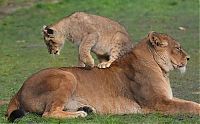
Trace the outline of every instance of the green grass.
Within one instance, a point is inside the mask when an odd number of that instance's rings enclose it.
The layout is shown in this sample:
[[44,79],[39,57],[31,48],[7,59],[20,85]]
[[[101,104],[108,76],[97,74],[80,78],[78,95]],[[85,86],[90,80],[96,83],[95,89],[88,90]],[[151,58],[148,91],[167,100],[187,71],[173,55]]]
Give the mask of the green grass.
[[[108,17],[112,19],[116,20],[126,27],[130,35],[134,42],[137,42],[145,36],[146,36],[148,32],[152,30],[169,34],[179,41],[191,57],[186,74],[182,75],[177,71],[172,72],[170,76],[173,90],[174,96],[188,100],[200,102],[199,94],[200,92],[200,78],[199,70],[200,66],[199,33],[199,0],[144,0],[146,1],[138,0],[65,0],[55,4],[39,3],[30,8],[25,9],[21,9],[14,13],[0,20],[0,99],[9,100],[19,89],[25,79],[35,72],[39,71],[41,69],[49,67],[72,66],[77,64],[77,49],[73,44],[67,43],[65,45],[60,56],[54,58],[48,54],[42,38],[41,31],[42,26],[50,24],[71,13],[77,11],[84,11],[90,13]],[[166,116],[159,114],[154,114],[142,115],[138,114],[118,116],[119,115],[106,115],[104,116],[92,115],[85,118],[77,119],[59,120],[42,118],[34,114],[29,114],[17,122],[22,123],[73,123],[97,123],[101,124],[104,123],[108,124],[141,123],[200,123],[200,117],[196,116],[182,116],[178,115],[174,116]],[[7,106],[7,104],[0,107],[0,123],[6,123],[7,121],[4,116]],[[186,31],[177,30],[179,26],[185,27]]]

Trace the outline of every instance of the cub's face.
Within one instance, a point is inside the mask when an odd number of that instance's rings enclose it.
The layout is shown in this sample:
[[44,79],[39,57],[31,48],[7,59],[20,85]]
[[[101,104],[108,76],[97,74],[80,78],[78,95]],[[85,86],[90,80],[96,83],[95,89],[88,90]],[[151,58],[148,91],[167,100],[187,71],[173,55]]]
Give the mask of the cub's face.
[[161,68],[167,72],[174,69],[178,69],[182,72],[185,72],[186,68],[187,62],[189,59],[190,58],[188,54],[184,51],[179,43],[171,37],[165,34],[155,33],[157,32],[152,32],[149,34],[149,38],[155,52],[154,55],[157,61]]
[[59,55],[62,47],[63,47],[65,38],[64,36],[59,34],[59,33],[52,29],[45,26],[44,28],[43,26],[43,36],[45,44],[47,45],[48,51],[50,54],[54,54]]

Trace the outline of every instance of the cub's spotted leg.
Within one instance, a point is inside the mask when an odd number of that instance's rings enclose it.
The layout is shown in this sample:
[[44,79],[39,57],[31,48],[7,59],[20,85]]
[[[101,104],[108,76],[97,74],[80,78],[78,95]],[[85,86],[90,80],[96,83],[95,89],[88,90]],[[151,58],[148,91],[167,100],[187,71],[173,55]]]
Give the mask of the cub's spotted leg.
[[78,67],[85,67],[86,66],[80,59],[80,54],[78,57]]
[[109,61],[109,56],[107,55],[97,55],[97,57],[99,61],[99,63],[105,62]]
[[98,64],[98,68],[106,68],[110,67],[111,63],[113,62],[121,56],[125,54],[126,52],[130,51],[130,50],[133,46],[132,42],[131,41],[128,37],[127,34],[126,34],[122,32],[115,32],[117,33],[113,36],[112,40],[114,44],[111,45],[113,45],[111,49],[110,53],[107,54],[111,55],[109,57],[109,61],[105,62],[100,62],[102,63]]
[[110,59],[109,61],[104,61],[99,64],[98,63],[98,68],[106,68],[110,67],[111,63],[115,61],[118,57],[119,56],[119,52],[115,51],[113,51],[111,52],[112,56],[111,54]]
[[91,49],[95,44],[98,39],[98,34],[96,33],[92,33],[94,34],[89,34],[83,38],[83,39],[79,47],[79,53],[80,59],[79,57],[80,62],[78,63],[83,63],[87,66],[92,67],[94,67],[94,60],[91,55],[90,53]]

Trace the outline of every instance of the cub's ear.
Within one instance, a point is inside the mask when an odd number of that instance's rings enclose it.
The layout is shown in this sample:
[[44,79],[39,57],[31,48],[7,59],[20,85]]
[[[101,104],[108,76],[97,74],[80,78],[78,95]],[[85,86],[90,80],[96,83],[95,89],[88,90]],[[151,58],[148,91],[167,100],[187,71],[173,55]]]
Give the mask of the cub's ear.
[[53,37],[55,33],[55,31],[53,29],[48,27],[49,26],[44,25],[42,30],[43,32],[43,34],[48,35],[46,36]]
[[45,25],[44,25],[43,26],[42,30],[44,30],[48,27]]
[[42,29],[41,29],[43,34],[46,34],[47,32],[46,28],[48,27],[45,25],[43,25]]
[[168,45],[167,41],[163,41],[159,36],[160,34],[153,31],[151,31],[148,35],[150,42],[153,46],[166,47]]

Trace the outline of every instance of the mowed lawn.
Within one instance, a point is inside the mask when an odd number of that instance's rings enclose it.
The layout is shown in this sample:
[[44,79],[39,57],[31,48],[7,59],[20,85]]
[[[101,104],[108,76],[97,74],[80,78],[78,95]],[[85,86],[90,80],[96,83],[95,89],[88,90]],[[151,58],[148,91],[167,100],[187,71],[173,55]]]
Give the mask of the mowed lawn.
[[[200,102],[200,76],[199,71],[200,67],[199,32],[199,0],[67,0],[56,3],[38,3],[29,8],[21,9],[0,20],[0,100],[9,100],[19,89],[27,78],[32,74],[42,69],[50,67],[73,66],[77,65],[77,51],[76,46],[68,42],[65,45],[60,56],[54,57],[48,54],[47,50],[42,37],[41,32],[42,26],[50,24],[76,11],[82,11],[111,18],[119,22],[126,27],[134,43],[136,43],[141,39],[146,36],[149,31],[153,30],[159,32],[167,33],[179,41],[191,57],[187,67],[187,72],[182,76],[179,71],[175,71],[170,74],[171,85],[173,90],[174,96],[188,100]],[[64,120],[42,118],[38,115],[30,113],[16,122],[23,123],[69,123],[73,124],[82,123],[114,124],[145,123],[193,123],[200,123],[200,117],[189,115],[177,115],[171,116],[159,114],[151,114],[143,115],[139,114],[125,115],[106,115],[102,116],[96,115],[91,115],[85,118],[73,119],[62,119]],[[7,123],[7,120],[4,115],[7,108],[7,104],[0,106],[0,123]],[[185,30],[180,30],[179,27],[185,28]]]

